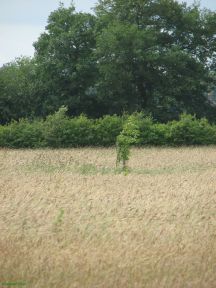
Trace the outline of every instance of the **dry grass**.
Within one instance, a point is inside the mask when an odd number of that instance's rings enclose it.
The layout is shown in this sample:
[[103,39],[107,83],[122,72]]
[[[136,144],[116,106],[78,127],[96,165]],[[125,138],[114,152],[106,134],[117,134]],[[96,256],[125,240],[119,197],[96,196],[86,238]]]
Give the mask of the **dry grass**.
[[216,287],[216,147],[207,148],[156,149],[134,149],[130,163],[131,171],[126,177],[114,169],[115,161],[115,149],[91,149],[19,151],[11,150],[0,150],[0,281],[5,288],[4,281],[26,281],[22,287],[45,288],[102,287],[106,288],[149,287],[154,288]]

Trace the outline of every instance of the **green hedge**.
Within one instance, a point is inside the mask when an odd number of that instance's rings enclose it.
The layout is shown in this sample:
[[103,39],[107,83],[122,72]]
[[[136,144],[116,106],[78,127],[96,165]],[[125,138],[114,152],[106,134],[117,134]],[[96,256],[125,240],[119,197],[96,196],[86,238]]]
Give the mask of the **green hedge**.
[[[83,115],[78,117],[70,118],[66,116],[66,108],[62,107],[54,114],[49,116],[44,120],[38,120],[30,121],[26,120],[14,121],[9,124],[4,126],[0,126],[0,147],[17,148],[36,148],[45,147],[60,148],[73,147],[96,146],[110,146],[115,145],[117,137],[122,130],[124,122],[127,118],[127,114],[122,117],[114,116],[106,116],[97,120],[89,119]],[[138,114],[139,120],[140,138],[139,145],[144,146],[148,145],[160,146],[165,145],[169,146],[194,145],[209,145],[216,144],[216,125],[210,125],[206,119],[196,119],[195,116],[183,114],[178,121],[172,121],[165,124],[154,122],[151,117],[146,117],[142,113]]]
[[13,122],[6,126],[0,126],[0,147],[17,148],[34,148],[45,147],[46,143],[44,139],[44,134],[43,130],[44,126],[42,121],[35,121],[31,123],[26,120],[23,119],[18,122],[13,121]]

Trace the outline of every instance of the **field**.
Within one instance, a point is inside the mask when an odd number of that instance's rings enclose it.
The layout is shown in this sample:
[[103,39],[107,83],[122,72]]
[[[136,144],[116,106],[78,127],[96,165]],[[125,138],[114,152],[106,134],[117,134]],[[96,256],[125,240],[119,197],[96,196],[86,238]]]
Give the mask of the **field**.
[[133,149],[129,165],[129,173],[125,175],[115,168],[115,148],[103,149],[31,150],[0,150],[0,288],[8,286],[38,288],[112,288],[142,287],[157,288],[183,288],[187,287],[206,288],[216,287],[216,147],[192,148],[155,148]]

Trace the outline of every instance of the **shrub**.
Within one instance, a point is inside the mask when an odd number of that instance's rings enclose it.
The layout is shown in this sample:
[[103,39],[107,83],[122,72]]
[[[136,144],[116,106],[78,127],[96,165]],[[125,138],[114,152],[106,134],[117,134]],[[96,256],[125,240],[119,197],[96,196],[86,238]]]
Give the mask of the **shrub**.
[[122,118],[115,115],[113,116],[108,115],[95,121],[95,140],[94,144],[98,146],[110,146],[115,145],[116,141],[116,137],[119,135],[123,128],[123,120]]
[[94,122],[92,119],[88,119],[85,115],[81,115],[81,116],[74,118],[70,119],[70,120],[67,127],[67,131],[65,142],[67,146],[67,147],[92,146],[94,145],[95,137]]
[[196,117],[191,115],[183,114],[181,116],[179,121],[173,121],[167,124],[170,127],[169,144],[178,145],[203,145],[216,144],[216,139],[215,126],[211,126],[208,122],[208,120],[204,118],[200,119],[196,119]]
[[93,120],[89,119],[84,115],[80,115],[79,117],[72,118],[68,118],[66,115],[67,110],[66,107],[61,107],[55,114],[48,116],[45,122],[45,131],[44,136],[47,147],[70,147],[89,146],[93,145],[94,139],[95,139],[94,124]]
[[67,123],[69,120],[67,116],[66,117],[67,108],[63,106],[58,110],[58,111],[51,115],[49,115],[44,123],[44,128],[43,133],[46,146],[51,147],[57,148],[58,147],[62,147],[62,146],[64,142],[64,134],[66,131]]
[[149,140],[150,144],[153,145],[158,146],[169,145],[170,134],[170,130],[169,125],[166,124],[156,123],[153,126],[152,124],[150,136],[151,137]]
[[118,155],[120,162],[129,157],[129,149],[131,145],[156,145],[154,146],[165,145],[175,146],[182,145],[205,145],[216,144],[216,125],[212,125],[204,118],[198,119],[194,116],[185,114],[181,115],[180,120],[168,122],[167,124],[155,123],[151,117],[147,117],[142,113],[135,113],[131,115],[115,116],[108,116],[95,120],[87,118],[84,114],[78,117],[70,118],[66,116],[67,108],[62,106],[57,112],[49,116],[44,120],[38,120],[30,121],[23,119],[17,121],[13,121],[9,124],[4,126],[0,126],[0,147],[17,148],[32,148],[47,147],[60,148],[73,147],[96,146],[112,146],[117,142]]
[[37,148],[42,147],[44,146],[43,135],[43,122],[41,121],[36,121],[32,122],[32,123],[24,119],[19,120],[21,121],[14,121],[8,125],[4,126],[1,126],[0,133],[0,146],[2,147],[17,148]]
[[[148,116],[146,117],[140,117],[139,130],[140,128],[140,145],[147,145],[151,144],[151,136],[153,131],[152,126],[153,128],[153,121],[152,117]],[[142,116],[144,116],[143,114]]]

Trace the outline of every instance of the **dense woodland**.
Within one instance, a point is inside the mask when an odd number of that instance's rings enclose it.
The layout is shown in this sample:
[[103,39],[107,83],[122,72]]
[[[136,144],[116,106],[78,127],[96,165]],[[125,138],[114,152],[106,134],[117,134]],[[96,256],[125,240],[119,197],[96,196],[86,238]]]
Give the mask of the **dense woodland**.
[[35,53],[33,58],[22,57],[0,68],[0,123],[4,124],[22,118],[34,119],[43,118],[56,111],[63,105],[68,107],[68,116],[77,116],[83,113],[89,117],[96,118],[108,115],[130,113],[142,111],[151,115],[160,122],[166,122],[178,118],[180,114],[185,113],[196,114],[197,118],[206,117],[214,123],[216,116],[216,110],[214,102],[209,96],[215,85],[216,51],[216,12],[202,9],[197,4],[189,5],[172,0],[99,0],[92,14],[84,13],[77,13],[73,4],[67,9],[61,3],[59,8],[50,14],[45,31],[34,44]]

